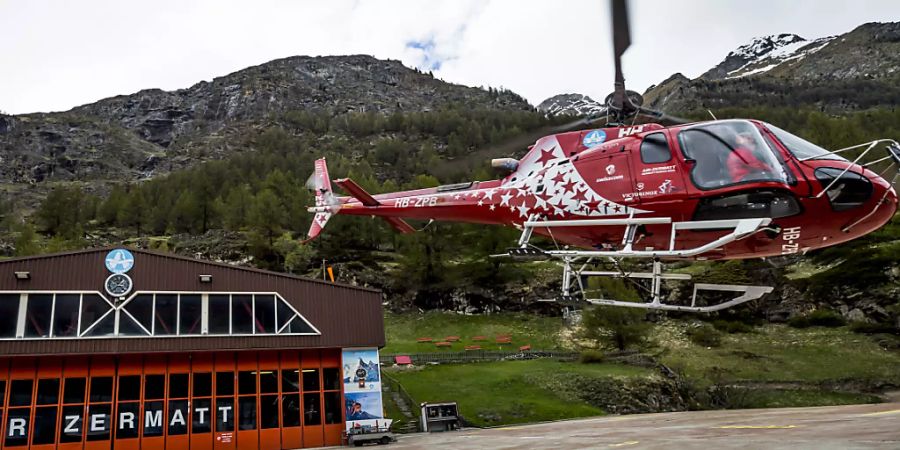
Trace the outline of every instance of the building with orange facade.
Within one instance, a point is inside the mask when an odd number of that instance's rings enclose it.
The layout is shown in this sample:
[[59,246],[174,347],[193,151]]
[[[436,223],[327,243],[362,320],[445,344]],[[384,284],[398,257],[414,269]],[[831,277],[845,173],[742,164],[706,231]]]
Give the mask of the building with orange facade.
[[135,249],[108,248],[0,261],[0,448],[72,450],[117,449],[278,450],[339,444],[346,427],[383,419],[377,349],[385,345],[381,299],[378,291]]

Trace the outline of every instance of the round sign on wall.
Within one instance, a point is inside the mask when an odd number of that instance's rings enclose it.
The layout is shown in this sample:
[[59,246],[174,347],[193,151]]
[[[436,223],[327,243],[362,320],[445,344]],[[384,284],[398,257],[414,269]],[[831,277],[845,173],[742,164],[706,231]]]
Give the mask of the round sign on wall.
[[134,257],[131,252],[126,249],[114,249],[107,254],[105,261],[106,268],[111,272],[115,274],[123,274],[129,271],[134,266]]

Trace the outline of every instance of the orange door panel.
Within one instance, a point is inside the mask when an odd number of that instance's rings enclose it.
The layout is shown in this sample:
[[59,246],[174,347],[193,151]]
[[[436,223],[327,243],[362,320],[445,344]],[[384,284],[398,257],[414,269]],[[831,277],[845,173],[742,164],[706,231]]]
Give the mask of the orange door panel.
[[84,426],[86,438],[84,448],[86,450],[111,450],[111,437],[114,426],[112,405],[113,405],[114,382],[116,369],[116,362],[113,356],[92,356],[90,363],[88,386],[88,404],[85,416]]
[[188,450],[190,443],[188,422],[191,416],[189,402],[190,380],[190,360],[188,354],[174,354],[169,356],[167,389],[166,442],[166,450]]
[[214,437],[213,446],[214,450],[233,450],[237,448],[235,440],[236,421],[235,416],[236,368],[234,353],[216,354],[214,361],[214,393],[213,410],[215,415],[214,428]]
[[31,450],[55,450],[56,444],[59,419],[59,406],[62,370],[62,360],[58,358],[43,358],[38,361],[35,402],[35,408],[30,432]]
[[33,413],[36,367],[36,360],[32,358],[17,358],[12,360],[9,376],[10,380],[8,386],[9,393],[6,405],[3,440],[0,446],[9,447],[16,445],[24,446],[28,444],[33,421]]
[[259,448],[258,379],[258,366],[257,353],[253,352],[237,353],[238,384],[236,436],[238,448],[242,450],[254,450]]
[[167,369],[168,361],[164,355],[148,355],[144,361],[144,373],[140,419],[141,423],[141,449],[147,449],[160,450],[165,449],[165,436],[167,415],[166,410]]
[[142,377],[143,371],[143,359],[141,355],[126,355],[119,358],[119,363],[117,373],[116,389],[114,441],[114,449],[119,450],[140,450],[140,436],[142,420],[140,404],[143,381]]
[[300,379],[302,391],[301,399],[304,447],[321,447],[325,444],[322,408],[323,399],[321,393],[321,359],[319,350],[308,350],[301,353],[301,375]]
[[86,408],[87,383],[90,365],[89,357],[69,357],[64,360],[63,369],[62,392],[62,404],[60,414],[60,424],[58,428],[58,450],[83,450],[85,421],[84,416]]
[[280,410],[280,401],[279,358],[276,352],[261,352],[259,356],[259,427],[259,450],[279,450],[283,448],[281,441],[281,430],[282,414]]
[[190,450],[213,450],[212,426],[214,413],[212,402],[214,365],[212,355],[208,354],[194,354],[191,359],[191,396],[190,445]]
[[280,352],[281,405],[280,406],[282,425],[281,431],[282,435],[282,448],[287,449],[301,448],[303,446],[301,422],[300,377],[299,352],[295,351]]

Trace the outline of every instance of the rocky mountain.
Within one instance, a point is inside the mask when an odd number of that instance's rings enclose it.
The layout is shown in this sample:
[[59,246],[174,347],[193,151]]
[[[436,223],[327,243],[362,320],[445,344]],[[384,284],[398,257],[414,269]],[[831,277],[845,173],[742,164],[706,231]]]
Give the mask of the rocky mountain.
[[843,111],[857,110],[882,105],[896,105],[900,100],[900,22],[887,23],[867,23],[843,35],[821,38],[809,41],[792,33],[756,38],[727,55],[723,61],[693,81],[678,73],[650,89],[644,94],[646,106],[664,109],[671,112],[687,112],[727,106],[814,106],[824,110]]
[[603,104],[585,95],[577,94],[560,94],[549,98],[540,103],[537,107],[539,111],[549,116],[569,115],[574,116],[581,116],[600,115],[605,114],[605,108]]
[[247,138],[255,130],[279,121],[282,114],[292,111],[325,112],[335,116],[350,112],[375,112],[380,113],[433,111],[450,104],[509,111],[529,111],[533,108],[521,97],[507,91],[491,91],[447,83],[393,60],[381,60],[365,55],[315,57],[298,56],[276,60],[174,91],[151,89],[105,99],[61,113],[39,113],[0,117],[0,184],[12,186],[34,185],[49,181],[137,180],[183,168],[204,160],[221,158],[246,149]]

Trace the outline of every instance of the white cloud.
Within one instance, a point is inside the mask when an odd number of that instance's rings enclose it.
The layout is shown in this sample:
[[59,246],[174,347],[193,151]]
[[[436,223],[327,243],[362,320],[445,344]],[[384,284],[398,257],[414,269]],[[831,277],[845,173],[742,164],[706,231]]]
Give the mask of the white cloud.
[[[607,4],[604,0],[571,0],[559,3],[530,0],[427,0],[361,0],[299,1],[267,0],[244,2],[218,0],[133,2],[107,0],[55,1],[19,1],[0,2],[0,40],[3,44],[0,71],[0,110],[15,113],[66,109],[113,95],[128,94],[144,88],[178,89],[252,65],[292,55],[368,54],[423,65],[442,64],[434,74],[450,82],[510,88],[536,103],[558,92],[579,92],[601,99],[612,89],[611,49]],[[720,1],[714,0],[678,1],[633,0],[631,5],[633,45],[623,60],[628,88],[640,91],[677,71],[695,77],[722,59],[727,52],[759,35],[793,32],[809,38],[845,32],[866,21],[900,21],[900,2],[884,0]],[[409,46],[409,42],[432,42],[427,52]]]

